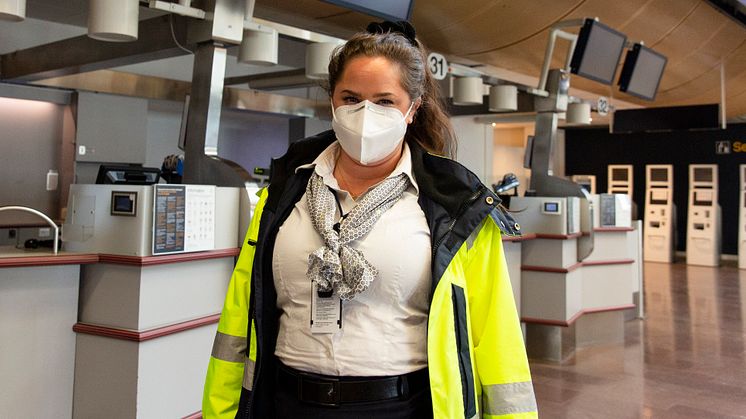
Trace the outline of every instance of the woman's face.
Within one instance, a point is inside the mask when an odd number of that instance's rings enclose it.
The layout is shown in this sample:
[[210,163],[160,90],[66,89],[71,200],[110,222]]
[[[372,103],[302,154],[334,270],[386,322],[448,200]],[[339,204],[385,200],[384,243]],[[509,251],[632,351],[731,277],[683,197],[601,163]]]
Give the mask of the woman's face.
[[[332,97],[332,102],[335,109],[340,106],[355,104],[365,100],[384,106],[397,108],[405,116],[412,102],[408,94],[401,85],[400,66],[383,57],[358,56],[349,61],[336,84]],[[407,124],[411,123],[416,109],[419,105],[419,101],[416,102],[407,116]]]

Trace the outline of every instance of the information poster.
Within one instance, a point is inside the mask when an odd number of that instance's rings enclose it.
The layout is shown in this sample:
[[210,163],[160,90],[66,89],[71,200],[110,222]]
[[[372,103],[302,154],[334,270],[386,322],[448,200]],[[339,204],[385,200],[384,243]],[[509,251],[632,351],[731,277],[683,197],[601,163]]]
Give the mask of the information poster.
[[155,185],[154,198],[153,255],[209,250],[214,249],[214,237],[215,187],[207,185]]

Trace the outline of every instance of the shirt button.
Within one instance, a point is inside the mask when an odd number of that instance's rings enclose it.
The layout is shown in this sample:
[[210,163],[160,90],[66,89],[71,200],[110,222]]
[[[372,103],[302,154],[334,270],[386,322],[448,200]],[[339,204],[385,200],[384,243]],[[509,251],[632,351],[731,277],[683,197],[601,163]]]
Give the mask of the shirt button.
[[486,203],[489,205],[493,205],[494,201],[494,200],[491,196],[487,196],[489,197],[486,197]]

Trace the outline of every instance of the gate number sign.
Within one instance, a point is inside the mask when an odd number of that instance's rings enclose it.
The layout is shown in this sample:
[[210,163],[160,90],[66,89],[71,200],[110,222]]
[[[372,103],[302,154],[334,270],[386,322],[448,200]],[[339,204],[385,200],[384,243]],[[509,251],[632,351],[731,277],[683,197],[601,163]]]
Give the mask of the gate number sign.
[[427,59],[428,64],[428,68],[432,76],[437,80],[443,80],[446,76],[448,72],[448,64],[446,59],[443,55],[436,53],[430,53]]

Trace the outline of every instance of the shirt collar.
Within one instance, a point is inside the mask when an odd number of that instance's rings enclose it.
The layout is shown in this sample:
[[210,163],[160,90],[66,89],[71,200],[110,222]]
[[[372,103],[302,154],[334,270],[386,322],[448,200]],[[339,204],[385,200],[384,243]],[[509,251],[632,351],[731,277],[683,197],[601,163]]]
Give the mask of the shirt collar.
[[[296,174],[300,170],[313,168],[316,173],[324,179],[324,183],[333,188],[339,189],[338,184],[333,174],[339,152],[341,152],[341,148],[338,141],[335,141],[327,147],[313,162],[298,166],[295,170]],[[417,194],[419,194],[419,188],[413,174],[412,166],[411,151],[406,141],[404,141],[402,155],[397,165],[387,177],[388,178],[395,177],[403,173],[408,177]]]

